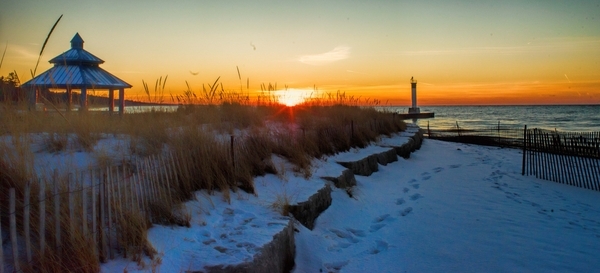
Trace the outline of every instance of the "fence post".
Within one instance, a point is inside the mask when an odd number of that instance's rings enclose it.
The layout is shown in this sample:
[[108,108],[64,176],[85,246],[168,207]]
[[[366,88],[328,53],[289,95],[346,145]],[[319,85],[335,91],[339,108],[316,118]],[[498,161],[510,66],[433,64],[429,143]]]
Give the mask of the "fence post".
[[428,134],[428,138],[431,138],[431,133],[429,123],[429,121],[427,121],[427,128]]
[[[4,256],[2,244],[0,241],[0,273],[4,273]],[[0,234],[2,234],[1,223],[1,216],[0,219]],[[0,216],[1,214],[1,205],[0,207]]]
[[527,146],[527,125],[524,126],[523,137],[523,149],[522,168],[522,175],[525,175],[526,162]]
[[95,188],[96,187],[94,177],[94,170],[90,170],[90,176],[91,194],[92,220],[92,226],[91,228],[93,240],[94,253],[95,253],[97,257],[99,256],[97,236],[98,232],[97,231],[97,200]]
[[86,190],[84,186],[84,181],[85,179],[84,172],[83,170],[80,174],[81,189],[82,197],[81,195],[82,211],[82,233],[84,236],[88,236],[88,221],[87,216],[88,218],[87,209],[87,201]]
[[46,206],[45,205],[45,201],[46,197],[45,190],[46,181],[41,179],[39,179],[39,187],[40,185],[39,194],[39,218],[40,216],[39,230],[38,237],[39,235],[40,253],[42,257],[44,255],[45,247],[45,217],[46,215],[45,210]]
[[235,172],[235,162],[234,145],[234,134],[230,135],[230,149],[232,164],[233,169]]
[[106,200],[105,196],[107,192],[106,185],[106,173],[100,171],[99,176],[100,180],[99,181],[100,212],[99,226],[101,241],[101,254],[102,259],[100,260],[106,261],[108,258],[108,241],[106,237],[107,235],[105,231],[106,211]]
[[54,185],[53,184],[54,206],[54,216],[55,224],[54,222],[55,230],[55,239],[56,249],[60,249],[61,245],[60,218],[60,201],[59,190],[58,173],[56,169],[54,169],[53,177],[53,181]]
[[[74,189],[73,185],[74,183],[72,177],[73,174],[69,173],[68,175],[67,186],[68,199],[69,215],[69,224],[70,236],[69,236],[71,241],[74,242],[75,230],[75,222],[74,224],[75,218],[74,198],[73,193],[74,195]],[[76,171],[75,174],[75,178],[76,180],[78,174]]]
[[106,197],[108,206],[107,207],[108,221],[107,225],[108,229],[106,234],[108,242],[108,254],[109,259],[114,259],[113,252],[112,247],[113,247],[111,238],[112,234],[112,221],[113,219],[112,214],[112,210],[114,210],[114,196],[115,194],[113,190],[112,183],[112,167],[107,167],[107,179],[105,183],[105,188],[107,188]]
[[27,181],[25,189],[24,203],[23,228],[24,233],[25,237],[26,250],[27,260],[28,264],[32,259],[31,245],[30,226],[30,202],[31,182]]

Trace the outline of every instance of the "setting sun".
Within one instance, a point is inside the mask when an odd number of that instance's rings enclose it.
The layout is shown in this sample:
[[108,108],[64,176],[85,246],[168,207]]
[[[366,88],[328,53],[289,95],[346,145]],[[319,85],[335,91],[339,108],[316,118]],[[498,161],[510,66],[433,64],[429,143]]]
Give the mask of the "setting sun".
[[289,89],[287,90],[279,90],[275,91],[275,95],[278,102],[287,106],[294,106],[303,102],[307,100],[311,96],[311,92],[306,90],[298,89]]

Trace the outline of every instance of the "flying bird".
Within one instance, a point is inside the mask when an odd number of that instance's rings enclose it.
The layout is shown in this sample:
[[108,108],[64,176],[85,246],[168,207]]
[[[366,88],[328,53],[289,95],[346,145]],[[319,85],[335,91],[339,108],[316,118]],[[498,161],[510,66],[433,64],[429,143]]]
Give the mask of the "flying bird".
[[191,70],[189,71],[190,73],[191,74],[195,76],[199,74],[199,72],[192,72]]
[[254,48],[252,49],[256,50],[256,46],[251,42],[250,45]]

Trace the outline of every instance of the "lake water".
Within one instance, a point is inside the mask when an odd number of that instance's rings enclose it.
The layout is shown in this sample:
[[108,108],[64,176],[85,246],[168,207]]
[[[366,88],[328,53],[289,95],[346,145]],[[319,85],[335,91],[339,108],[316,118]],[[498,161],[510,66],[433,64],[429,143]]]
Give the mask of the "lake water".
[[[426,128],[429,122],[430,129],[446,129],[456,127],[456,121],[461,128],[472,129],[497,126],[499,121],[501,126],[516,127],[523,128],[524,124],[531,128],[538,128],[574,132],[600,132],[600,105],[574,105],[568,106],[556,105],[554,106],[420,106],[421,112],[435,112],[435,118],[418,120],[414,122],[422,128]],[[163,106],[125,106],[125,113],[136,113],[154,110],[163,111],[175,111],[178,106],[167,105]],[[403,107],[391,106],[389,107],[377,107],[383,110],[401,113],[407,113],[408,106]],[[107,111],[107,107],[97,109]]]
[[[487,127],[497,126],[499,121],[501,126],[519,127],[522,128],[526,125],[530,128],[536,128],[574,132],[579,132],[600,131],[600,105],[580,105],[568,106],[557,105],[553,106],[420,106],[421,112],[435,112],[435,118],[417,120],[416,124],[422,128],[426,128],[428,122],[431,129],[445,129],[456,127],[456,121],[461,128],[471,129]],[[408,111],[408,107],[381,107],[391,111],[395,111],[399,113],[405,113]]]

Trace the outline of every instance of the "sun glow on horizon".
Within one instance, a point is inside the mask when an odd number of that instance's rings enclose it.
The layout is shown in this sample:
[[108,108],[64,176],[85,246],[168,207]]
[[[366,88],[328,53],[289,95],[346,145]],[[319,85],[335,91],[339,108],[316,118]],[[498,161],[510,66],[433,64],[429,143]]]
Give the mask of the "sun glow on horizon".
[[275,95],[278,102],[287,106],[291,107],[299,104],[304,102],[311,97],[312,92],[307,90],[299,89],[288,89],[286,90],[279,90],[275,91]]

